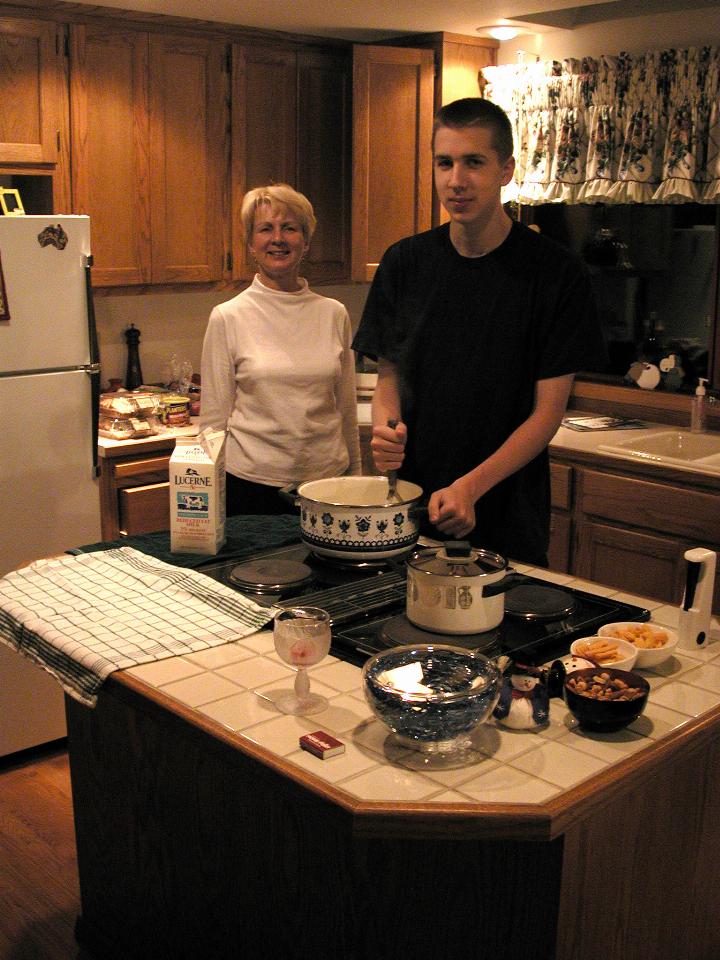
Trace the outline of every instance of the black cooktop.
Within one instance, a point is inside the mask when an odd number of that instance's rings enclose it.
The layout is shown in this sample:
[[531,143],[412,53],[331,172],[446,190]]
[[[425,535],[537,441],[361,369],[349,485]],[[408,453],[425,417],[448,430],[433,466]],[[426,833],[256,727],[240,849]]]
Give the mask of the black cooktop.
[[475,649],[493,657],[503,654],[537,665],[567,653],[572,639],[593,635],[602,624],[618,621],[647,621],[651,612],[643,608],[529,576],[525,585],[505,593],[505,615],[499,627],[479,634],[463,635],[438,634],[412,626],[405,616],[406,577],[404,559],[388,564],[371,561],[362,564],[342,563],[315,556],[304,544],[297,544],[263,552],[245,561],[225,561],[204,566],[198,571],[230,586],[261,604],[277,606],[314,605],[327,610],[333,623],[333,653],[340,658],[359,665],[369,656],[388,647],[411,642],[441,642]]

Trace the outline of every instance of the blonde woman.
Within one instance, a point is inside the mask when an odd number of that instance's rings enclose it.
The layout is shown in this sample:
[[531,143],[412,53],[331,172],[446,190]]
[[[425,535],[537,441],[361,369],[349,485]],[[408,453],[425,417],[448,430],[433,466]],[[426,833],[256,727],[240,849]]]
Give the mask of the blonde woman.
[[202,381],[201,428],[228,428],[226,455],[228,515],[284,513],[292,510],[278,494],[278,487],[307,480],[361,472],[356,408],[354,355],[351,346],[351,327],[347,311],[341,303],[313,292],[299,273],[300,262],[308,250],[316,224],[312,207],[307,198],[284,183],[252,189],[243,198],[241,216],[248,246],[258,270],[249,288],[211,311],[203,346],[201,377]]

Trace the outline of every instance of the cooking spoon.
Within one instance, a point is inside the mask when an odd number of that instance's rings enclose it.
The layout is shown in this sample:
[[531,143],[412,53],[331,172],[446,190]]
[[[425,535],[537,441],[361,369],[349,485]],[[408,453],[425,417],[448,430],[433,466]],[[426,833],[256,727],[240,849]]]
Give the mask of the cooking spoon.
[[[402,499],[397,492],[397,470],[391,470],[387,472],[388,484],[388,490],[385,505],[388,505],[394,502],[402,502]],[[396,419],[389,419],[387,422],[387,426],[394,430],[399,421]]]

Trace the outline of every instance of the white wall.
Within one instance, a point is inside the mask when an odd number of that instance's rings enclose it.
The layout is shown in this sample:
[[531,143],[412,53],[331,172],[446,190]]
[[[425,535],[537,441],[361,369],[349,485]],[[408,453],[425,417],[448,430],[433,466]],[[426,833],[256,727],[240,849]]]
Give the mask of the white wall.
[[720,10],[707,8],[702,10],[686,11],[631,18],[625,18],[579,27],[573,30],[552,30],[547,32],[516,37],[513,41],[502,42],[498,51],[498,64],[518,62],[517,50],[525,50],[526,59],[538,57],[542,60],[576,58],[606,54],[613,55],[622,51],[636,53],[672,47],[684,48],[712,44],[720,44]]
[[[110,378],[116,377],[124,380],[127,362],[127,345],[124,334],[132,322],[140,332],[140,356],[144,380],[148,383],[166,382],[168,361],[174,353],[181,362],[189,359],[194,371],[199,372],[203,339],[210,311],[216,304],[226,301],[235,294],[226,290],[221,292],[152,293],[142,295],[96,296],[95,305],[102,370],[102,387],[106,387]],[[346,305],[355,329],[358,324],[367,293],[368,284],[334,286],[319,286],[315,288],[318,293],[338,299]]]

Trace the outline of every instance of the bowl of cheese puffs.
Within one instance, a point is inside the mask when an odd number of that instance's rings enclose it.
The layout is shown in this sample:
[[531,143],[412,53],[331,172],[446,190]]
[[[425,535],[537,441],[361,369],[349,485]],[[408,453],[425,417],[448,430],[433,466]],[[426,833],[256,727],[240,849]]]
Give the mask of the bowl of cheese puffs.
[[622,640],[630,643],[637,648],[638,654],[634,664],[635,668],[651,668],[656,667],[665,662],[672,654],[678,643],[678,636],[676,632],[668,628],[656,624],[635,622],[615,622],[599,628],[598,635],[608,640]]
[[616,669],[630,670],[636,665],[639,649],[628,641],[619,638],[599,635],[577,639],[571,643],[570,650],[571,654],[589,661],[590,663],[602,666],[610,666]]

